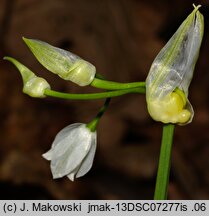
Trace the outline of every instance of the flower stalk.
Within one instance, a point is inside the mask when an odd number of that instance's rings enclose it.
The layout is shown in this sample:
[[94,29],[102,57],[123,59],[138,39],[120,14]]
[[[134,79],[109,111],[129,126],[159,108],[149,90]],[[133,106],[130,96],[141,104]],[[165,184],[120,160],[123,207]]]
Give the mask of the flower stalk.
[[160,153],[158,168],[157,175],[155,190],[154,196],[154,200],[166,200],[167,198],[167,192],[169,179],[170,171],[171,155],[172,151],[173,137],[175,125],[173,124],[165,124],[163,127],[162,139]]
[[88,123],[86,127],[90,129],[90,131],[94,132],[95,130],[96,132],[96,128],[99,122],[99,121],[107,109],[109,105],[111,98],[107,98],[104,104],[101,108],[100,110],[94,119],[89,123]]
[[136,82],[124,83],[109,81],[101,79],[95,78],[94,79],[91,84],[92,87],[101,88],[99,89],[114,90],[126,89],[140,87],[145,88],[145,82]]
[[57,91],[52,90],[50,89],[46,89],[44,93],[47,96],[55,97],[64,99],[79,100],[86,100],[97,99],[101,99],[115,97],[131,93],[141,93],[141,94],[145,93],[145,88],[141,87],[137,87],[139,88],[122,89],[122,90],[111,91],[99,93],[80,94],[76,94],[64,93]]

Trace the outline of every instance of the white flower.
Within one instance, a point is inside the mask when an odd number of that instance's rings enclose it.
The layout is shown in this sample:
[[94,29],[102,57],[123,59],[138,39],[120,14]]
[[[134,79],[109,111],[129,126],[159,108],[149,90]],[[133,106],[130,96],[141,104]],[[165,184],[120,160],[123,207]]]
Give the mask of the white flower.
[[86,127],[86,124],[80,123],[76,123],[68,126],[63,129],[57,134],[50,150],[44,154],[42,156],[46,159],[51,161],[50,167],[52,172],[53,178],[60,178],[66,175],[70,180],[74,181],[74,178],[80,177],[84,175],[89,171],[92,166],[93,161],[96,149],[96,139],[97,135],[96,132],[92,132],[89,128]]

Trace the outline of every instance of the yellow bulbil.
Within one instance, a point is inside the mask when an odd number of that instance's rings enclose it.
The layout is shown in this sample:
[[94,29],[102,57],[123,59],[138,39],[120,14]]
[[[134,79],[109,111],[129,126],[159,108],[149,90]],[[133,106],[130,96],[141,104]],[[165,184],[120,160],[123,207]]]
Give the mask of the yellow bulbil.
[[150,114],[154,120],[163,122],[164,123],[178,123],[183,124],[189,121],[191,116],[191,112],[187,109],[185,108],[186,104],[186,98],[184,92],[179,89],[178,89],[173,92],[160,99],[159,98],[153,99],[150,100],[148,104],[148,109]]
[[32,97],[36,97],[41,98],[47,97],[44,95],[44,91],[47,89],[50,89],[50,86],[46,80],[40,77],[34,76],[34,77],[26,81],[25,84],[23,88],[23,92],[26,94],[27,94]]

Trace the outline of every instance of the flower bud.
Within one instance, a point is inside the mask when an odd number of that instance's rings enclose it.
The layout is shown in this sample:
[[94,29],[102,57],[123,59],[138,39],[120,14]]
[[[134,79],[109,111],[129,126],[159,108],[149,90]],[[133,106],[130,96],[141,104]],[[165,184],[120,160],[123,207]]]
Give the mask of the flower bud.
[[68,126],[63,129],[57,134],[50,150],[43,155],[44,158],[51,161],[50,167],[52,172],[53,178],[60,178],[66,175],[70,180],[74,181],[74,178],[80,177],[84,175],[91,169],[96,149],[96,132],[92,132],[89,128],[86,127],[86,124],[79,123],[75,123]]
[[4,57],[4,59],[9,61],[15,65],[20,72],[23,80],[23,91],[26,95],[27,94],[32,97],[42,98],[45,97],[44,92],[46,89],[50,89],[50,86],[46,80],[40,77],[37,77],[32,71],[22,64],[13,58],[9,57]]
[[56,47],[50,45],[50,44],[37,40],[23,38],[23,39],[34,55],[41,64],[50,71],[56,74],[65,80],[69,80],[81,86],[85,86],[90,84],[93,80],[95,76],[96,70],[95,66],[88,62],[82,59],[76,55],[72,53]]
[[149,113],[154,120],[163,122],[164,123],[176,123],[182,125],[191,122],[194,114],[193,109],[188,99],[188,90],[193,74],[193,73],[198,56],[203,34],[203,30],[204,26],[203,17],[197,9],[201,6],[196,7],[195,7],[193,11],[186,19],[156,57],[152,65],[146,80],[146,99]]

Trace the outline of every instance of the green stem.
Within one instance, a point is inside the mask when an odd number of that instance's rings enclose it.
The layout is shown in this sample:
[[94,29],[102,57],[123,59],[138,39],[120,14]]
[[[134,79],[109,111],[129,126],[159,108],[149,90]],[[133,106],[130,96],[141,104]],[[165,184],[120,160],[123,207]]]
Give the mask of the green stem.
[[124,83],[114,82],[100,79],[96,78],[95,77],[91,84],[91,86],[98,88],[109,90],[113,90],[126,89],[140,87],[145,88],[145,82],[138,82]]
[[107,98],[104,104],[101,108],[100,110],[96,116],[91,122],[87,124],[87,127],[93,132],[95,131],[99,121],[107,109],[109,105],[111,98]]
[[162,141],[161,144],[160,155],[158,167],[157,177],[155,189],[154,200],[163,200],[167,199],[167,192],[169,179],[170,169],[171,155],[172,149],[173,137],[175,125],[171,124],[165,124],[163,127]]
[[119,96],[130,93],[145,93],[145,88],[139,87],[138,88],[124,89],[123,90],[111,91],[99,93],[80,94],[76,94],[64,93],[48,89],[45,90],[44,94],[47,96],[55,97],[65,99],[80,100],[84,100],[99,99],[113,97]]

